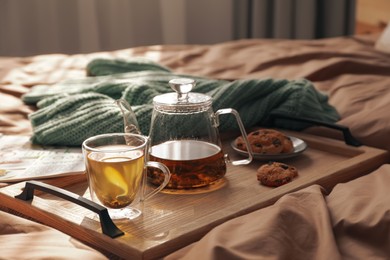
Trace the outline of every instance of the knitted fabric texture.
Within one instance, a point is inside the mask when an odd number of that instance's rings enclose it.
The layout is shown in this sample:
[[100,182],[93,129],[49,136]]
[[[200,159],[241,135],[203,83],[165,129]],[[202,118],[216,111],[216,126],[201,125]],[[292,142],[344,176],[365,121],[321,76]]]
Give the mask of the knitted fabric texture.
[[[316,119],[324,122],[333,123],[339,119],[338,113],[328,102],[327,96],[317,91],[310,81],[304,79],[298,80],[256,79],[230,81],[210,79],[194,76],[174,74],[165,67],[138,59],[123,61],[98,59],[91,62],[87,67],[87,74],[95,76],[62,82],[52,86],[41,85],[33,88],[21,98],[28,104],[36,104],[38,110],[29,116],[33,129],[32,143],[51,145],[79,146],[87,137],[103,133],[124,132],[123,118],[120,110],[115,103],[116,99],[123,98],[130,104],[137,118],[140,129],[143,134],[148,135],[153,107],[153,98],[157,95],[172,92],[168,84],[169,79],[183,77],[195,79],[197,83],[193,91],[210,95],[213,99],[213,111],[223,108],[233,108],[237,110],[246,128],[263,125],[267,122],[269,114],[274,112],[297,117]],[[272,126],[295,130],[302,130],[309,124],[285,120],[276,120]],[[223,116],[220,120],[219,130],[223,131],[237,129],[237,123],[233,117]]]

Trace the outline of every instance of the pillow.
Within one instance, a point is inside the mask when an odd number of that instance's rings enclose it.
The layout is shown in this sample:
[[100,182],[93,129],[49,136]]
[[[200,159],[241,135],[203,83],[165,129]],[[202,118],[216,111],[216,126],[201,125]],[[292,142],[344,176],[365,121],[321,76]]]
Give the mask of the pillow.
[[390,53],[390,21],[378,39],[375,44],[375,49],[380,51]]

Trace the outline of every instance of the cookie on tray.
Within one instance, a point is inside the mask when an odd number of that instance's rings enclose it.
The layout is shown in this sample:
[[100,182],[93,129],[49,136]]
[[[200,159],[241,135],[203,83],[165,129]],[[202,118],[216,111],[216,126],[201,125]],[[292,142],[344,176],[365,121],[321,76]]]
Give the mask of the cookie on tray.
[[[259,129],[248,134],[248,140],[254,153],[265,154],[272,154],[291,153],[294,149],[293,144],[290,138],[281,132],[276,130],[270,129]],[[247,147],[241,136],[236,139],[236,147],[241,150],[247,151]]]
[[257,173],[257,180],[262,184],[266,186],[273,187],[277,187],[285,184],[291,182],[294,178],[298,176],[298,172],[296,168],[287,164],[278,162],[270,162],[265,164],[258,168]]

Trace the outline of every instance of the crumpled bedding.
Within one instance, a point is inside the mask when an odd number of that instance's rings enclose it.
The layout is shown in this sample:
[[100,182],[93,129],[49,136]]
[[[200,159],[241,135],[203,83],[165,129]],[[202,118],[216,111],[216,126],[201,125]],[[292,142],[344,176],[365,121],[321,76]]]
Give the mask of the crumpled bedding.
[[[317,89],[329,94],[329,103],[336,107],[341,117],[338,123],[349,127],[353,135],[364,144],[390,150],[390,139],[386,138],[390,130],[390,125],[388,117],[390,93],[387,88],[390,84],[390,54],[375,49],[375,42],[378,36],[352,36],[313,40],[291,40],[257,39],[233,41],[212,45],[176,45],[139,47],[109,52],[71,55],[55,54],[37,56],[25,58],[0,58],[0,100],[5,102],[0,102],[0,132],[8,134],[31,134],[31,128],[27,115],[36,108],[24,104],[19,97],[28,92],[31,86],[42,84],[53,84],[62,80],[85,77],[85,66],[94,58],[112,58],[145,57],[171,69],[175,73],[188,74],[219,79],[261,79],[268,78],[293,80],[305,78],[311,81]],[[341,138],[339,134],[322,128],[309,129],[318,134]]]
[[390,201],[388,197],[388,183],[390,183],[390,165],[384,165],[373,173],[343,184],[336,185],[329,195],[324,194],[324,190],[318,185],[313,185],[299,191],[285,195],[273,205],[224,223],[213,229],[199,241],[173,253],[165,258],[166,260],[181,259],[191,260],[206,259],[318,259],[390,259]]
[[[72,55],[53,54],[24,58],[0,58],[0,133],[6,134],[31,135],[32,129],[27,116],[37,108],[24,104],[19,98],[33,86],[39,84],[53,84],[65,79],[85,77],[85,65],[94,58],[122,58],[140,56],[149,58],[171,69],[176,73],[189,74],[226,80],[275,78],[293,80],[303,78],[310,80],[317,89],[329,94],[329,103],[336,108],[341,117],[338,123],[349,127],[352,133],[362,144],[390,150],[390,122],[388,114],[390,104],[390,54],[378,51],[374,48],[376,37],[353,36],[314,40],[269,40],[261,39],[243,40],[211,45],[187,45],[147,46],[109,52]],[[388,184],[390,180],[390,165],[384,165],[378,170],[368,175],[347,183],[337,185],[329,195],[324,194],[320,186],[312,186],[283,197],[274,205],[227,222],[215,228],[199,241],[170,255],[167,259],[208,259],[212,258],[231,259],[329,259],[389,259],[390,253]],[[306,132],[340,138],[339,133],[320,127],[312,127]],[[25,245],[21,245],[17,235],[7,237],[6,242],[24,251]],[[31,223],[20,228],[29,238],[34,236],[31,227],[36,226]],[[14,226],[14,217],[1,217],[0,224]],[[46,242],[44,238],[34,240],[40,246]],[[41,253],[51,255],[51,251],[47,246]],[[69,238],[61,233],[59,242]],[[70,251],[76,250],[73,245],[67,244]],[[1,228],[2,239],[6,229]],[[2,243],[1,255],[5,250]],[[93,251],[91,256],[98,256]]]
[[60,260],[71,259],[97,259],[95,260],[107,259],[107,257],[97,251],[66,235],[54,229],[8,213],[0,211],[0,242],[1,246],[0,253],[0,259],[56,259]]

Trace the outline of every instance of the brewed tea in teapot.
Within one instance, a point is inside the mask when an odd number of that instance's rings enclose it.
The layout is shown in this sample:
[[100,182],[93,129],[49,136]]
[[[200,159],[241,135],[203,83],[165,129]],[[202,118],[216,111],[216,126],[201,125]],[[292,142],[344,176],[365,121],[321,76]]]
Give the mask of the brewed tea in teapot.
[[[226,173],[226,167],[227,155],[223,154],[218,128],[219,123],[218,119],[219,115],[231,113],[235,116],[243,137],[248,144],[244,127],[239,116],[238,112],[233,109],[220,109],[214,113],[212,107],[212,98],[205,94],[190,92],[195,85],[195,80],[186,78],[172,79],[169,83],[171,87],[175,92],[163,94],[155,97],[153,100],[154,109],[152,115],[150,131],[149,135],[150,141],[150,159],[156,161],[164,163],[169,169],[171,173],[171,177],[170,181],[166,187],[174,189],[184,189],[202,187],[216,182],[224,177]],[[149,182],[158,185],[163,181],[163,175],[158,170],[148,169],[147,175]],[[251,150],[247,159],[230,162],[234,165],[250,164],[252,157]]]

